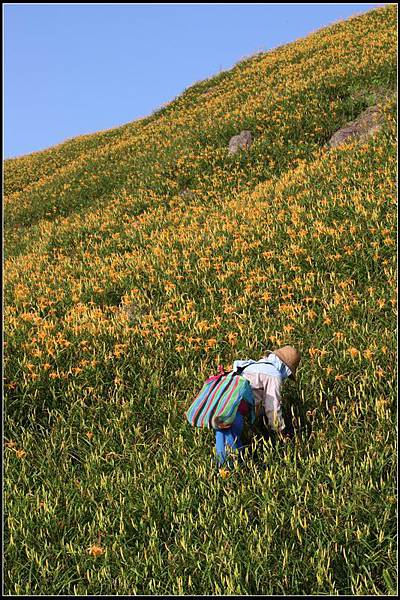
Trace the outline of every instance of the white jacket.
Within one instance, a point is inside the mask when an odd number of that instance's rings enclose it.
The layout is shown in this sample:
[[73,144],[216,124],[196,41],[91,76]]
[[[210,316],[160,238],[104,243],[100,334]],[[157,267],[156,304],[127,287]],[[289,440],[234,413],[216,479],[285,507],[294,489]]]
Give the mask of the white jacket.
[[263,357],[258,361],[250,360],[241,361],[236,359],[233,364],[233,370],[236,371],[238,367],[246,367],[242,374],[249,381],[254,395],[256,416],[260,415],[264,412],[272,429],[276,431],[282,431],[285,427],[285,423],[282,415],[281,400],[281,386],[284,380],[291,375],[291,370],[273,352],[267,356]]

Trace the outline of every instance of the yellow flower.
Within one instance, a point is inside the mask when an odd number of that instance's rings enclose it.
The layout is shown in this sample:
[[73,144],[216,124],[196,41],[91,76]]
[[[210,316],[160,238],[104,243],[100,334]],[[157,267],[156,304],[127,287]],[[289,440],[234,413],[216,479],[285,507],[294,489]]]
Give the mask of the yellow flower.
[[210,338],[207,342],[205,348],[207,350],[213,347],[217,344],[217,340],[214,338]]
[[88,553],[95,557],[102,555],[105,551],[103,548],[95,544],[92,545],[92,546],[88,548]]
[[206,331],[210,328],[208,323],[206,320],[202,320],[197,323],[197,328],[199,332]]
[[228,478],[230,476],[230,472],[229,470],[224,468],[220,468],[219,471],[220,476],[224,479]]
[[21,450],[17,450],[16,453],[17,458],[24,458],[26,455],[26,451],[22,449]]
[[291,325],[286,325],[283,327],[283,331],[286,333],[291,333],[289,332],[293,331],[294,327]]
[[229,344],[232,346],[236,345],[237,341],[237,334],[235,333],[229,333],[227,337],[228,339]]
[[352,346],[349,350],[348,348],[348,353],[353,357],[355,357],[359,355],[359,350],[353,347]]

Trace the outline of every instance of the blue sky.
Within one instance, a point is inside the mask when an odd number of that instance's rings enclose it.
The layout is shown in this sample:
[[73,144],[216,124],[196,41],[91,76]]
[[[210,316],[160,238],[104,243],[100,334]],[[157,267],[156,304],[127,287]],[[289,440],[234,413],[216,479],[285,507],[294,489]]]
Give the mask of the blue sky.
[[161,105],[170,101],[192,84],[230,68],[243,58],[260,51],[266,51],[304,36],[320,28],[355,14],[362,13],[383,4],[101,4],[22,4],[4,3],[3,11],[3,157],[7,158],[26,154],[49,147],[75,136],[113,128],[149,114]]

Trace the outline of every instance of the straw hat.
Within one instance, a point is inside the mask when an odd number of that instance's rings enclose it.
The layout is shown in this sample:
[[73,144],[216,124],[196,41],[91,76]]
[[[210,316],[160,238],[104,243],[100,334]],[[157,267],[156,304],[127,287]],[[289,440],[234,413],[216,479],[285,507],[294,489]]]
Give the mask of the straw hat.
[[299,364],[301,357],[299,352],[294,347],[288,346],[283,347],[273,351],[274,354],[283,362],[284,362],[287,367],[291,370],[291,374],[289,377],[294,380],[296,376],[296,370]]

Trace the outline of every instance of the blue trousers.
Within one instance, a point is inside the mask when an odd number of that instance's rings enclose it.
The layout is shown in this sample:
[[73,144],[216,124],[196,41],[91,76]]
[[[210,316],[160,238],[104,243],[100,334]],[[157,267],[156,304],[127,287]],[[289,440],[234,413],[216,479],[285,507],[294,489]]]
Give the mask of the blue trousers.
[[[222,466],[225,462],[227,458],[227,449],[228,453],[235,450],[240,451],[243,446],[240,436],[243,430],[244,422],[244,418],[238,411],[235,418],[235,419],[229,429],[219,431],[217,429],[215,433],[216,437],[216,449],[218,466]],[[232,461],[228,461],[229,466]]]

